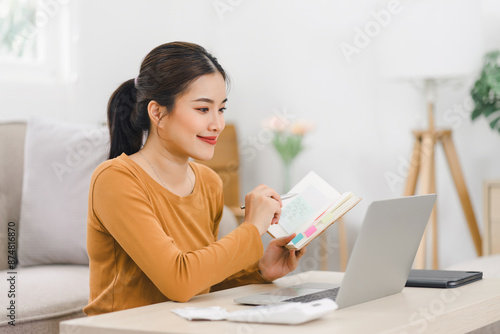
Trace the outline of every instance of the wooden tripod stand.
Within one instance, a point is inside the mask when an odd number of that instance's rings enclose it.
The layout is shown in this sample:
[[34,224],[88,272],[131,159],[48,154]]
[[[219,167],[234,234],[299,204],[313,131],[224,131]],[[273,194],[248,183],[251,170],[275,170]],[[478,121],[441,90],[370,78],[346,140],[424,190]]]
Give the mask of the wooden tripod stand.
[[[456,151],[451,137],[452,131],[448,129],[446,130],[436,130],[434,127],[433,108],[433,104],[429,103],[428,107],[429,129],[424,131],[414,131],[415,141],[405,188],[404,195],[407,196],[414,195],[419,173],[421,174],[421,193],[427,194],[436,192],[435,171],[435,146],[438,142],[442,143],[448,164],[461,204],[475,247],[478,256],[482,256],[482,242],[468,192],[465,183]],[[439,265],[438,257],[437,236],[437,221],[436,204],[431,214],[430,220],[416,256],[415,263],[415,269],[424,269],[426,266],[426,251],[427,245],[426,241],[429,228],[432,230],[432,269],[438,269]]]

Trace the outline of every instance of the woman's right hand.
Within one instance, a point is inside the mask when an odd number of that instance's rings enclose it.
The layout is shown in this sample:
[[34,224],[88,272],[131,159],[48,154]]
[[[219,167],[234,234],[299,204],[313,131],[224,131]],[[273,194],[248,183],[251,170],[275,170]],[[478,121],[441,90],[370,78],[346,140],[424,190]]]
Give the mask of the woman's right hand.
[[244,221],[254,224],[258,229],[262,236],[268,229],[270,225],[278,223],[281,213],[282,202],[278,193],[273,189],[265,185],[259,185],[245,196],[245,217]]

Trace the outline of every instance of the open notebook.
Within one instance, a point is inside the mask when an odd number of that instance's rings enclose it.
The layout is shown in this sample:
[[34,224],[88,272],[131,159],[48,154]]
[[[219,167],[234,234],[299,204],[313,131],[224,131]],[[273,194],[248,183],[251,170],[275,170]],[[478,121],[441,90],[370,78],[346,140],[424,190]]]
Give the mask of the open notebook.
[[284,201],[280,220],[278,224],[273,225],[268,229],[268,233],[275,238],[287,236],[293,233],[297,233],[295,237],[286,247],[290,249],[294,249],[298,250],[305,246],[312,240],[322,233],[328,227],[340,218],[360,201],[360,198],[355,195],[351,192],[347,192],[342,194],[336,190],[314,172],[311,171],[289,191],[298,195],[288,200]]

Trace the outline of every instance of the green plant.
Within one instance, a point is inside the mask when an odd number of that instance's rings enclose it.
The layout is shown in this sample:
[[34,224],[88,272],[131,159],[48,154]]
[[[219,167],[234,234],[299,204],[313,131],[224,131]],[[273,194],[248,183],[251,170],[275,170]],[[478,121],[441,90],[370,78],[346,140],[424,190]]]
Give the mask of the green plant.
[[500,132],[500,50],[496,50],[488,53],[484,56],[484,62],[480,77],[475,83],[471,91],[471,96],[475,105],[471,115],[471,120],[476,120],[481,114],[485,117],[489,123],[490,127],[494,130]]

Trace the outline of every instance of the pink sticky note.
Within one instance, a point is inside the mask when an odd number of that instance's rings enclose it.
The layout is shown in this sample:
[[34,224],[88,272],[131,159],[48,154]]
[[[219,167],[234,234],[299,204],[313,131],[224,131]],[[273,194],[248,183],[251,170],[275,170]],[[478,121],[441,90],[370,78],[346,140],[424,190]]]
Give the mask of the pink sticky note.
[[315,226],[314,225],[310,227],[305,233],[306,237],[309,237],[317,230]]

